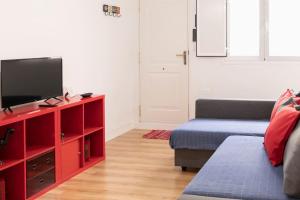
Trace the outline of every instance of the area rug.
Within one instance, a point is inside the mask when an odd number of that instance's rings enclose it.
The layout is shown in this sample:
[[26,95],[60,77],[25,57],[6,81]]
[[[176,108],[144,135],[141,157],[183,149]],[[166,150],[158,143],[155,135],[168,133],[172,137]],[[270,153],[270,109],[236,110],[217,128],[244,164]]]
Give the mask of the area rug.
[[143,138],[148,139],[156,139],[165,140],[169,140],[171,133],[171,131],[167,130],[153,130],[143,135]]

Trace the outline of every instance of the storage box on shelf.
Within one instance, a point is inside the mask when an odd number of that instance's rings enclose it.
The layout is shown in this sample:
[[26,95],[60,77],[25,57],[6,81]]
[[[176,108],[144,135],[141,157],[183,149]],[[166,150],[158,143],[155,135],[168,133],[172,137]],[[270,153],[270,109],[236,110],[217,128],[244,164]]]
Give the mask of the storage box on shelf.
[[[14,109],[14,112],[10,114],[0,112],[0,199],[3,195],[8,200],[13,200],[34,199],[71,177],[105,159],[105,145],[104,108],[104,95],[85,99],[77,97],[61,103],[56,107],[52,108],[39,108],[36,103]],[[86,160],[85,148],[87,140],[88,142],[89,156]],[[9,130],[11,134],[6,134]],[[63,138],[61,137],[63,132]]]
[[38,157],[27,160],[26,165],[26,175],[27,179],[28,179],[39,176],[40,175],[54,168],[55,168],[55,152],[53,151],[51,151],[44,154],[38,156]]
[[26,161],[26,180],[27,194],[27,198],[32,196],[42,190],[55,183],[55,154],[54,150],[39,156]]

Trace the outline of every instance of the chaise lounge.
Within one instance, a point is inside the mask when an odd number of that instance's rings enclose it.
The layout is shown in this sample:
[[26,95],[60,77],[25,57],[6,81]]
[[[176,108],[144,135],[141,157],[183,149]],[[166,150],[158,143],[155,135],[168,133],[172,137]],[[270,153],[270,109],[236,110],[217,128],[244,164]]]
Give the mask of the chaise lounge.
[[263,137],[231,136],[224,141],[224,142],[217,150],[192,181],[186,188],[179,200],[200,200],[224,198],[229,199],[260,200],[291,200],[294,198],[289,198],[283,191],[283,167],[273,167],[268,159],[263,146]]

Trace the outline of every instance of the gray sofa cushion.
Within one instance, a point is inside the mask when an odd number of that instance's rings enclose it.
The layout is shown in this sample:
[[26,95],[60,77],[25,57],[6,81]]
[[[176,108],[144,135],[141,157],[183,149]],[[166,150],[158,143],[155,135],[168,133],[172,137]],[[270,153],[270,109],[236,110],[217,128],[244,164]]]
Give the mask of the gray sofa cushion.
[[288,141],[285,149],[284,160],[284,192],[289,195],[292,196],[300,198],[300,123],[298,123],[298,124],[291,135]]
[[196,101],[196,118],[204,118],[227,119],[234,119],[255,120],[269,120],[275,103],[275,101],[263,100],[245,100],[223,99],[200,99]]
[[231,136],[225,140],[192,181],[186,188],[184,192],[185,195],[191,195],[224,198],[251,200],[286,200],[291,199],[283,192],[283,170],[282,166],[276,168],[271,165],[266,155],[263,145],[263,137]]

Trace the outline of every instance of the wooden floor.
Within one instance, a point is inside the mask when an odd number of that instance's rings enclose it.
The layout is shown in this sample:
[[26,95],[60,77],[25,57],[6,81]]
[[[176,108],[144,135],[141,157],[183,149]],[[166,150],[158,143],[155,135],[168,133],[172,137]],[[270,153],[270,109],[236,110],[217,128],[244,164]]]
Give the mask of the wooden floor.
[[142,136],[145,132],[144,130],[133,130],[107,143],[107,157],[105,162],[101,163],[70,180],[51,191],[40,198],[42,200],[132,200],[174,200],[178,198],[182,192],[184,188],[190,181],[196,172],[182,172],[180,168],[174,166],[174,152],[169,148],[168,141],[143,139]]

